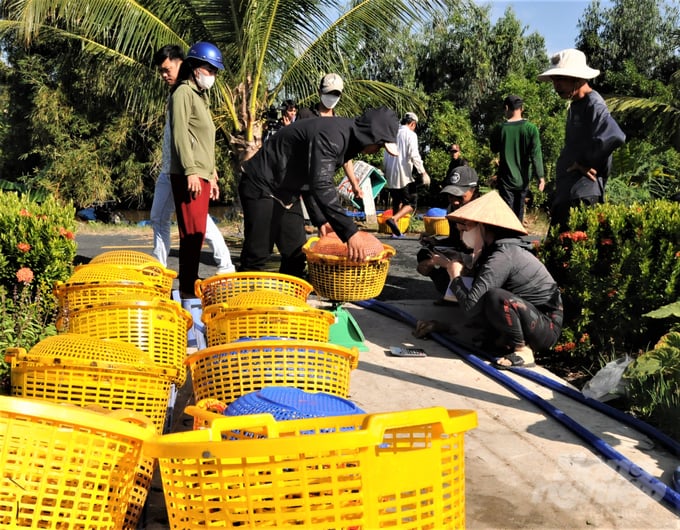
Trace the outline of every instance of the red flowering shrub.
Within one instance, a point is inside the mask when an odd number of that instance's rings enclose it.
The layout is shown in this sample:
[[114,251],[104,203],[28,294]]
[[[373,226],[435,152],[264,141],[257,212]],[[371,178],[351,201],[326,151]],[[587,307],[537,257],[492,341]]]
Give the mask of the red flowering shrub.
[[666,201],[653,201],[642,205],[636,204],[631,207],[605,204],[592,208],[573,210],[568,232],[550,234],[538,251],[540,256],[560,286],[565,307],[565,318],[562,336],[554,351],[558,354],[582,361],[586,367],[595,366],[599,358],[615,352],[637,352],[656,342],[666,330],[663,323],[644,317],[645,313],[678,300],[680,283],[680,204]]

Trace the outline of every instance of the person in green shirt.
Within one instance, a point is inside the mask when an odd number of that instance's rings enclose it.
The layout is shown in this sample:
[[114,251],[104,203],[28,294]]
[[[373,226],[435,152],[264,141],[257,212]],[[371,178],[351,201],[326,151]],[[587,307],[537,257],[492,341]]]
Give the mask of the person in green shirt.
[[500,195],[517,216],[519,220],[523,221],[526,198],[532,176],[538,178],[538,190],[543,192],[545,185],[543,159],[542,155],[540,137],[538,129],[534,124],[523,118],[523,101],[518,95],[508,95],[503,102],[506,121],[496,130],[491,139],[491,147],[492,151],[499,154],[499,167],[497,177],[497,187]]

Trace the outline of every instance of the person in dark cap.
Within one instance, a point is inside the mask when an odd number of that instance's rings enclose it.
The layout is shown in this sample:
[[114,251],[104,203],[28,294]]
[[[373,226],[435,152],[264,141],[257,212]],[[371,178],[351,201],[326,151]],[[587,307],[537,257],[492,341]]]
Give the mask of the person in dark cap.
[[[449,235],[442,238],[425,235],[421,235],[420,242],[423,247],[417,254],[417,270],[419,274],[429,277],[433,282],[435,287],[442,297],[435,301],[435,305],[448,305],[443,298],[451,281],[445,268],[437,267],[433,259],[433,252],[443,253],[451,259],[457,258],[467,262],[468,266],[472,265],[470,258],[470,250],[462,243],[455,221],[448,219],[449,225]],[[445,195],[448,201],[447,213],[450,214],[479,196],[478,179],[476,171],[468,165],[456,167],[446,178],[441,193]]]
[[348,242],[348,259],[359,262],[366,258],[365,249],[354,237],[358,230],[352,219],[346,215],[340,203],[334,180],[335,171],[347,161],[361,153],[375,153],[384,147],[387,152],[397,153],[396,141],[398,122],[396,114],[385,107],[367,110],[362,116],[354,118],[314,119],[299,120],[276,133],[252,158],[243,163],[239,187],[239,194],[244,216],[244,240],[240,262],[239,271],[259,271],[264,269],[274,243],[281,254],[281,264],[279,272],[300,277],[304,274],[305,258],[302,247],[306,241],[300,199],[302,195],[312,222],[323,234],[333,229],[342,241]]
[[604,202],[606,183],[612,167],[612,152],[625,143],[626,136],[611,115],[602,96],[589,85],[589,81],[599,75],[600,71],[587,66],[585,54],[578,49],[565,49],[552,56],[550,67],[538,76],[539,81],[552,82],[555,91],[561,98],[571,100],[567,116],[564,145],[556,163],[556,190],[551,209],[551,226],[558,226],[560,232],[567,230],[571,207],[590,206]]
[[545,187],[544,169],[539,130],[535,125],[523,117],[523,101],[518,95],[508,95],[503,102],[503,107],[506,120],[493,134],[490,142],[492,151],[499,154],[499,164],[497,178],[497,188],[500,195],[515,213],[521,222],[524,217],[525,203],[532,175],[538,180],[538,191],[543,191]]

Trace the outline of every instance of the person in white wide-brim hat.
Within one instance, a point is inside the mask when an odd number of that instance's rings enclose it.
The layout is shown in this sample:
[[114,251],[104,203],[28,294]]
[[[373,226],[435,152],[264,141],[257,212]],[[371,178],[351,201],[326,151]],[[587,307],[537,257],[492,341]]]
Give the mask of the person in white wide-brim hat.
[[463,242],[478,256],[475,263],[475,274],[471,286],[467,287],[461,276],[463,263],[442,256],[436,257],[438,265],[446,268],[452,281],[450,287],[462,308],[469,317],[477,318],[483,326],[492,332],[487,335],[501,338],[496,345],[501,347],[501,355],[495,362],[498,368],[534,365],[534,352],[552,348],[560,337],[563,318],[562,302],[559,287],[545,267],[531,251],[533,244],[521,238],[527,231],[512,210],[496,191],[492,191],[450,213],[447,217],[457,222]]
[[611,171],[613,151],[625,142],[625,135],[611,115],[604,100],[599,93],[590,87],[589,82],[600,74],[599,70],[589,67],[584,53],[576,49],[565,49],[552,56],[550,67],[538,76],[539,81],[552,82],[555,90],[560,97],[571,101],[567,117],[564,146],[556,163],[556,192],[551,208],[551,226],[558,226],[561,232],[568,229],[569,208],[583,205],[588,206],[604,202],[606,182]]

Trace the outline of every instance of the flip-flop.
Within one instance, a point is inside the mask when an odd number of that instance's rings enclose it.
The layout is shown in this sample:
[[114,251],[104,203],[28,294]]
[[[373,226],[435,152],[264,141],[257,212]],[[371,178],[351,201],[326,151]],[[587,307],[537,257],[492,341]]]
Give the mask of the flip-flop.
[[[525,363],[525,360],[521,356],[514,353],[509,353],[501,357],[497,358],[494,362],[494,366],[499,369],[504,370],[516,367],[530,368],[536,366],[535,363]],[[500,361],[502,360],[506,360],[510,362],[510,365],[501,364]]]

